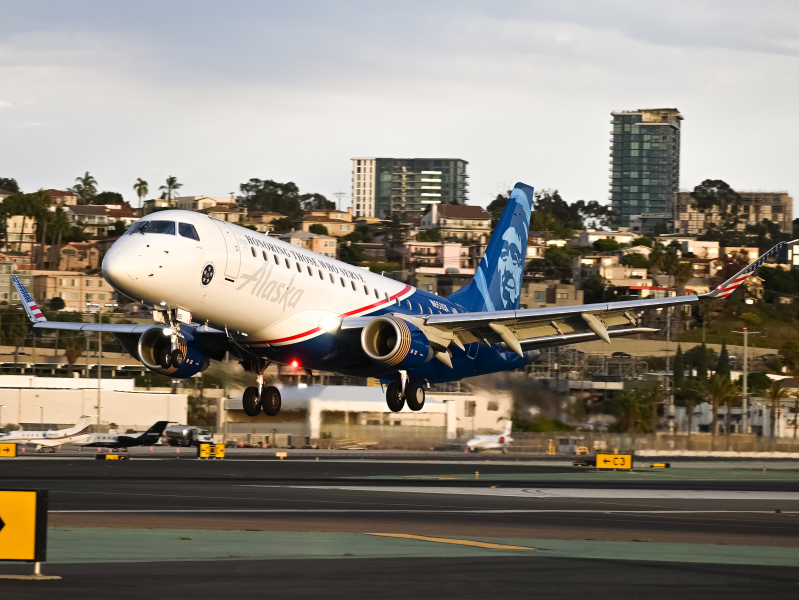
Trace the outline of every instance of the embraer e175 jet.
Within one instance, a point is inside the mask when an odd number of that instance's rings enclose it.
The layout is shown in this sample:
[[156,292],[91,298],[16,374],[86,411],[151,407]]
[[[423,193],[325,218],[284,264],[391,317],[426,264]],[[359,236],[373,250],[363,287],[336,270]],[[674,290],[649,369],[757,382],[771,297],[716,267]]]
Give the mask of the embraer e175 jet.
[[116,291],[153,306],[155,325],[89,324],[46,321],[30,295],[15,281],[34,327],[111,332],[127,351],[152,371],[174,378],[188,378],[207,368],[211,360],[222,360],[228,351],[256,375],[257,385],[246,389],[242,404],[247,415],[277,415],[281,405],[280,391],[274,386],[264,386],[263,373],[271,362],[378,379],[387,386],[386,401],[392,411],[423,409],[426,385],[523,367],[538,358],[541,348],[601,339],[610,344],[612,338],[652,331],[639,325],[640,311],[696,303],[701,297],[726,298],[768,258],[787,246],[783,241],[709,294],[546,308],[518,309],[534,189],[520,182],[514,189],[470,284],[445,298],[258,233],[196,212],[169,210],[150,214],[135,223],[106,253],[102,267],[104,277]]

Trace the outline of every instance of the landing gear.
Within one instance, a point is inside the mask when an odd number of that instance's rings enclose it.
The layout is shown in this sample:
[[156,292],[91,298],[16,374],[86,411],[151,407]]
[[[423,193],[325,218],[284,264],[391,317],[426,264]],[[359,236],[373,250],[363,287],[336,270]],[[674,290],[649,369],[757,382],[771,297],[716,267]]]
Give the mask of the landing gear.
[[261,403],[264,413],[270,416],[277,416],[280,410],[282,403],[280,391],[275,386],[268,386],[263,389],[261,396]]
[[261,405],[261,399],[258,394],[258,390],[255,386],[246,388],[242,398],[243,404],[243,409],[246,415],[252,417],[256,417],[260,413]]
[[175,348],[169,355],[169,359],[170,365],[176,368],[182,364],[184,360],[184,356],[180,349]]
[[400,384],[392,381],[387,387],[386,396],[387,405],[392,412],[400,412],[405,404],[405,399],[401,393]]
[[408,407],[413,411],[419,411],[423,408],[425,401],[425,395],[424,384],[420,382],[416,382],[412,381],[406,385],[405,395]]

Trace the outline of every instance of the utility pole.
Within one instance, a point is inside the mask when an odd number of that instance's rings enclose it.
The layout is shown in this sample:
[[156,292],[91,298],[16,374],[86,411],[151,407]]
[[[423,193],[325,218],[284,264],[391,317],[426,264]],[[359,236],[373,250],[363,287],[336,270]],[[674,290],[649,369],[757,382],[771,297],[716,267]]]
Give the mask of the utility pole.
[[744,346],[742,380],[742,425],[743,433],[745,434],[749,433],[748,400],[748,334],[751,333],[757,334],[761,332],[750,332],[747,327],[743,327],[743,331],[734,331],[734,333],[742,333],[744,337]]
[[[98,330],[98,361],[97,365],[98,369],[97,394],[97,420],[98,432],[101,421],[101,378],[102,344],[102,332]],[[101,305],[98,305],[98,324],[102,324],[101,313]]]
[[336,208],[337,210],[341,210],[341,204],[342,198],[348,195],[344,192],[336,192],[332,194],[336,197]]

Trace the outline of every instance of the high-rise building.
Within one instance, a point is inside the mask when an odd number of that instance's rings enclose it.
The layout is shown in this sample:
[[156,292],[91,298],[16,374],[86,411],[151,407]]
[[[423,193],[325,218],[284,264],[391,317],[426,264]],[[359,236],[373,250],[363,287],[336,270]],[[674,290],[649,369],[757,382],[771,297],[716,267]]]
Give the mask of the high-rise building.
[[[739,214],[739,222],[735,228],[739,231],[744,231],[747,225],[758,225],[767,220],[777,225],[782,233],[791,234],[793,226],[793,218],[792,214],[793,198],[785,191],[738,191],[741,203]],[[719,225],[723,220],[718,205],[704,211],[699,211],[689,191],[682,191],[676,194],[673,214],[674,224],[674,233],[685,235],[703,235],[710,224]]]
[[421,158],[411,159],[362,157],[352,159],[352,193],[353,215],[386,219],[396,212],[402,213],[411,212],[420,216],[430,208],[424,201],[437,201],[443,204],[464,204],[467,199],[468,177],[466,173],[467,161],[453,158]]
[[621,216],[621,226],[630,226],[630,216],[655,213],[671,214],[673,197],[679,188],[680,135],[682,116],[676,108],[612,112],[612,148],[610,197],[613,210]]

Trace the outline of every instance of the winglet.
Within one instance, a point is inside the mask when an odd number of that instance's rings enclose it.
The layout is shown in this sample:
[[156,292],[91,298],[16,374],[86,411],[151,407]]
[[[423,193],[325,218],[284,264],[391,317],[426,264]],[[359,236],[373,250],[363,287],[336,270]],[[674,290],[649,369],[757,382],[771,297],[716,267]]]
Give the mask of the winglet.
[[25,288],[20,282],[17,276],[12,276],[12,281],[17,291],[23,305],[30,320],[35,323],[47,321],[42,312],[34,300]]
[[794,240],[790,242],[781,242],[769,250],[748,266],[707,294],[702,294],[701,297],[725,299],[733,292],[750,276],[754,274],[767,259],[778,254],[781,251],[789,244],[795,243],[799,240]]

